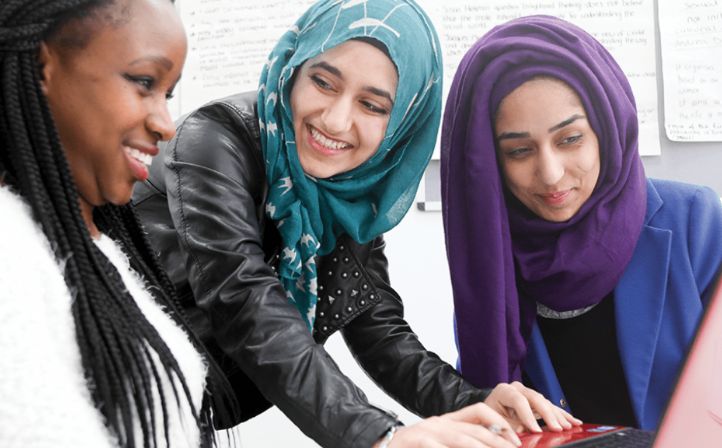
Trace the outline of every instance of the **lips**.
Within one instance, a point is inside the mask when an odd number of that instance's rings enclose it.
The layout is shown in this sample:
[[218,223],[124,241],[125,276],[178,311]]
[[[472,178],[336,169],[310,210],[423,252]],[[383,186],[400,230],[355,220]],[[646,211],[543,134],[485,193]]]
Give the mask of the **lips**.
[[124,149],[128,155],[143,164],[149,166],[152,162],[152,158],[153,156],[147,153],[144,153],[134,148],[125,147]]
[[330,155],[337,154],[348,150],[354,147],[349,143],[344,141],[332,139],[324,134],[312,125],[307,125],[308,132],[308,141],[309,145],[318,151]]
[[540,194],[538,195],[547,205],[554,206],[558,206],[563,204],[567,199],[570,195],[572,191],[570,188],[569,190],[557,191],[558,192]]
[[153,156],[157,155],[159,151],[155,145],[140,144],[124,145],[123,150],[133,175],[138,181],[145,181],[149,175],[149,166],[151,165]]

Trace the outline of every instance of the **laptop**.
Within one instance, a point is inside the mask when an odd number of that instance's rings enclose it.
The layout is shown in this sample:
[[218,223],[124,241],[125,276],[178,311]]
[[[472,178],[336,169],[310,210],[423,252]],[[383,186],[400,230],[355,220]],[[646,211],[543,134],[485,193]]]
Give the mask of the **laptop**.
[[722,281],[718,272],[715,291],[702,318],[656,435],[651,432],[627,427],[587,424],[562,432],[525,433],[520,435],[524,448],[568,447],[572,448],[611,447],[628,448],[637,447],[672,448],[722,448]]

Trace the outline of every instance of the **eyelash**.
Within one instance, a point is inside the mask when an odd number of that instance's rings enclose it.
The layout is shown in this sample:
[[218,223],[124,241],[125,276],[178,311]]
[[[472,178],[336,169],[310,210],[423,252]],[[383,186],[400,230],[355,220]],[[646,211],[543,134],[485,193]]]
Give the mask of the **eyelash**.
[[388,115],[388,110],[384,108],[380,107],[377,106],[371,103],[366,101],[363,101],[360,103],[370,111],[377,114],[382,115]]
[[520,148],[515,148],[504,152],[505,156],[512,159],[517,159],[521,158],[527,154],[528,154],[530,148],[524,147]]
[[583,136],[580,134],[576,134],[562,139],[561,144],[570,145],[572,145],[578,143],[582,140]]
[[[129,81],[141,87],[141,88],[145,93],[150,94],[155,86],[157,81],[152,77],[146,76],[141,76],[125,75],[125,78]],[[165,96],[166,100],[171,100],[174,96],[173,90],[166,92]]]
[[[519,147],[503,152],[508,157],[514,159],[518,159],[524,157],[531,150],[527,147]],[[566,137],[561,139],[559,144],[561,145],[570,146],[578,144],[582,139],[584,135],[579,134]]]
[[155,79],[151,77],[144,76],[125,75],[125,78],[129,81],[141,87],[144,91],[149,92],[152,90],[155,85]]
[[323,90],[333,90],[332,86],[320,77],[317,75],[311,75],[310,77],[316,86],[322,89]]
[[[379,107],[368,101],[360,101],[363,107],[364,107],[369,111],[375,114],[382,115],[388,115],[389,111],[385,108]],[[327,82],[317,75],[314,74],[309,76],[313,83],[318,87],[323,90],[328,91],[334,91],[333,87]]]

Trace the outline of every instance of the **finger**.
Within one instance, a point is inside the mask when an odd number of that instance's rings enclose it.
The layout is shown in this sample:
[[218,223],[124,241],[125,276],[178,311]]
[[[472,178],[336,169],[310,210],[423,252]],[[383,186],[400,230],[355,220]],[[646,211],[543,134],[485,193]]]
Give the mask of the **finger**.
[[564,419],[565,419],[572,424],[572,425],[577,426],[581,425],[584,422],[580,419],[575,417],[564,409],[560,408],[561,411]]
[[521,442],[511,428],[502,428],[496,424],[492,424],[486,427],[478,424],[463,422],[454,422],[453,427],[455,432],[451,438],[446,440],[447,445],[451,447],[468,447],[487,446],[493,448],[516,448],[521,445]]
[[538,414],[537,420],[542,419],[550,430],[555,431],[559,431],[567,429],[571,429],[572,425],[564,416],[564,410],[556,406],[540,394],[536,397],[530,397],[530,402],[534,408],[535,414]]
[[542,419],[550,430],[554,431],[558,431],[571,428],[571,424],[562,414],[563,410],[553,404],[541,394],[529,388],[518,382],[515,382],[511,384],[526,397],[534,412],[534,416],[537,420]]
[[537,422],[532,409],[535,407],[532,398],[538,402],[540,400],[535,396],[544,397],[532,390],[527,388],[518,382],[514,382],[510,392],[502,404],[514,411],[519,422],[528,430],[532,432],[542,432],[541,428]]
[[484,427],[488,428],[491,427],[495,428],[499,435],[503,438],[518,446],[521,443],[518,437],[507,420],[487,405],[483,403],[477,403],[452,413],[448,414],[444,417],[460,422],[473,424],[478,428]]
[[393,447],[437,448],[448,448],[446,444],[442,442],[439,433],[450,430],[448,426],[448,421],[443,421],[441,417],[430,417],[414,425],[399,427],[392,441],[389,445]]
[[555,406],[558,416],[559,421],[564,425],[565,423],[569,425],[567,427],[565,424],[565,428],[569,429],[582,423],[581,420],[577,419],[561,407],[557,407]]
[[[556,413],[558,408],[541,395],[540,397],[528,398],[531,404],[549,429],[553,431],[562,431],[564,428],[564,424],[560,421],[561,415]],[[570,429],[571,425],[564,420],[564,422]]]
[[422,445],[419,446],[422,448],[448,448],[447,445],[432,439],[427,439],[423,441],[422,440]]
[[563,429],[567,430],[572,428],[572,424],[568,421],[564,415],[564,410],[554,405],[550,402],[551,409],[553,412],[557,421]]

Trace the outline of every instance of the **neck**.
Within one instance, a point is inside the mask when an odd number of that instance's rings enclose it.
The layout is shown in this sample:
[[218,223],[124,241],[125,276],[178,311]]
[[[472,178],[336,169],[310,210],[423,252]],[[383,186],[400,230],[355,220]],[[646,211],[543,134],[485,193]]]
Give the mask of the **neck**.
[[79,203],[80,208],[82,217],[87,227],[90,234],[93,239],[98,239],[100,236],[100,232],[94,222],[93,217],[93,206],[81,197]]

